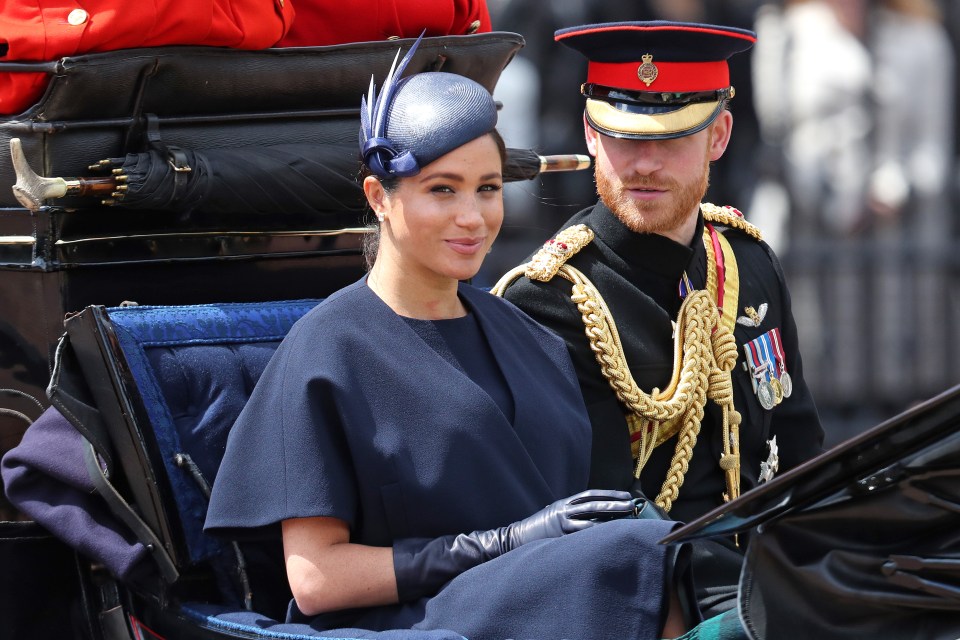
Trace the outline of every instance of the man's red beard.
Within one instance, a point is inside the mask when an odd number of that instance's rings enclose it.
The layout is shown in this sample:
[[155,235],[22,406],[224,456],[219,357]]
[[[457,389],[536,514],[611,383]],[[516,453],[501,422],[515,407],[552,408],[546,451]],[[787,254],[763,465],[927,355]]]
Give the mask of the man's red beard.
[[[709,186],[709,158],[705,157],[704,167],[699,180],[684,185],[675,180],[635,176],[624,183],[606,173],[598,162],[595,167],[595,177],[598,193],[602,202],[632,231],[640,233],[664,233],[679,229],[692,213],[696,211]],[[632,188],[665,190],[672,196],[672,204],[639,201],[632,198],[627,191]],[[669,206],[670,210],[664,211],[663,206]]]

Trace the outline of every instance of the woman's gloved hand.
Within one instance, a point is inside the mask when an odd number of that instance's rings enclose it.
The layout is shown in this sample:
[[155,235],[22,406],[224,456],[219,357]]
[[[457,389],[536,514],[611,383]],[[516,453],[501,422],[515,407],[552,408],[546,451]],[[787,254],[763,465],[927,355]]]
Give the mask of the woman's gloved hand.
[[618,491],[588,490],[557,501],[523,520],[480,534],[496,536],[498,545],[501,551],[493,556],[499,555],[534,540],[557,537],[584,529],[600,522],[636,515],[636,505],[628,492]]
[[397,540],[393,547],[394,566],[400,602],[414,600],[434,593],[445,583],[462,572],[534,540],[559,537],[607,521],[637,515],[637,506],[630,493],[622,491],[588,490],[557,501],[523,520],[496,529],[429,539],[422,538]]

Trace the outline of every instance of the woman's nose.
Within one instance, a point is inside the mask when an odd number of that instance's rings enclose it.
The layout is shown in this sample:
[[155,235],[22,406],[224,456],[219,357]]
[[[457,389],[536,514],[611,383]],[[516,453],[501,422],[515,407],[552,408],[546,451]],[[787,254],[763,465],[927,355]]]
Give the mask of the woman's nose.
[[459,226],[470,228],[474,228],[483,225],[483,215],[482,204],[478,194],[472,194],[463,198],[462,202],[458,209],[456,221]]

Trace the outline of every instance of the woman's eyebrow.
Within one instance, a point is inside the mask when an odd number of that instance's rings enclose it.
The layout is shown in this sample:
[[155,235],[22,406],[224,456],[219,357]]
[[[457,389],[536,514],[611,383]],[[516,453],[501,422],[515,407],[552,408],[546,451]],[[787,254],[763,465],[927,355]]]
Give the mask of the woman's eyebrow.
[[460,174],[449,172],[438,172],[434,173],[426,174],[421,177],[421,182],[425,182],[434,179],[443,179],[461,182],[465,181],[465,177]]
[[[436,173],[423,174],[418,178],[421,183],[439,179],[460,183],[466,182],[467,178],[461,174],[453,172],[434,172]],[[492,180],[502,180],[502,172],[495,171],[483,175],[479,177],[479,182],[486,182]]]

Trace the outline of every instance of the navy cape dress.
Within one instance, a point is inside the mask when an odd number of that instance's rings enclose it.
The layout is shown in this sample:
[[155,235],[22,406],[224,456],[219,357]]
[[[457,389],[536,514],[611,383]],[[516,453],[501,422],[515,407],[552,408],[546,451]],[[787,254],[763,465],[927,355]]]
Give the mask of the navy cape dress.
[[[440,353],[368,288],[364,279],[330,296],[295,325],[268,365],[232,431],[214,485],[206,522],[207,531],[236,538],[278,535],[281,520],[324,515],[348,522],[354,543],[389,547],[396,538],[437,536],[488,529],[512,523],[586,487],[589,470],[591,429],[565,343],[505,301],[463,283],[459,287],[460,298],[475,317],[514,399],[512,423],[491,396]],[[322,614],[311,621],[316,628],[451,629],[469,638],[655,638],[661,624],[668,549],[656,543],[676,523],[633,519],[606,523],[560,538],[530,543],[464,573],[445,585],[436,596],[415,602]]]

